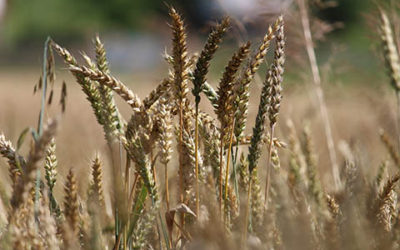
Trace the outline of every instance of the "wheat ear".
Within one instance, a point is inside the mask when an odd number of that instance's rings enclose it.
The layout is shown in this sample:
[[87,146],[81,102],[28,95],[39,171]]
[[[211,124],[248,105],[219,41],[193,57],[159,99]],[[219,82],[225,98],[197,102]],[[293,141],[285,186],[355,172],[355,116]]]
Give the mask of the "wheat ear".
[[99,202],[100,207],[104,207],[104,198],[103,183],[103,179],[102,162],[101,162],[98,154],[97,153],[92,163],[92,183],[90,189],[90,195],[94,198],[96,202]]
[[271,42],[274,37],[277,30],[281,25],[284,17],[280,16],[273,25],[269,27],[267,32],[255,55],[251,59],[249,63],[245,69],[243,74],[236,84],[237,86],[237,91],[235,105],[237,109],[236,116],[235,135],[238,140],[241,136],[245,128],[247,117],[248,112],[249,92],[250,83],[254,77],[268,50]]
[[271,169],[271,158],[273,142],[275,126],[277,122],[277,117],[279,113],[281,100],[282,98],[281,94],[283,78],[285,55],[284,56],[285,43],[284,24],[282,19],[280,27],[278,27],[276,39],[276,45],[274,58],[274,62],[271,69],[270,80],[267,88],[268,98],[268,114],[270,125],[270,141],[268,150],[267,167],[267,177],[265,191],[265,198],[264,202],[266,206],[268,203],[270,183]]
[[8,160],[10,177],[14,187],[17,182],[21,173],[21,168],[17,166],[25,166],[26,164],[25,160],[22,156],[18,156],[11,142],[5,139],[5,136],[2,134],[0,134],[0,155],[1,155]]
[[[103,109],[108,121],[111,130],[116,131],[114,130],[119,130],[119,132],[122,132],[122,125],[120,119],[121,116],[115,104],[112,91],[110,88],[104,85],[100,84],[98,88],[103,101]],[[108,74],[110,73],[109,67],[106,54],[106,51],[103,44],[98,36],[96,36],[95,41],[96,63],[99,70]]]
[[92,80],[92,81],[96,81],[110,88],[116,92],[123,99],[129,104],[134,111],[139,111],[142,104],[138,96],[132,92],[129,88],[120,81],[114,77],[110,75],[99,70],[93,70],[88,68],[84,66],[76,66],[70,65],[69,71],[75,72],[84,76]]
[[[184,157],[183,152],[184,144],[183,146],[184,118],[184,106],[186,101],[188,90],[188,86],[187,84],[189,67],[187,57],[187,53],[186,36],[185,29],[183,21],[181,17],[174,8],[170,8],[169,14],[172,20],[171,29],[172,29],[173,37],[172,43],[173,45],[173,51],[172,55],[173,61],[174,78],[172,86],[173,92],[176,99],[176,107],[178,108],[179,116],[179,139],[178,143],[179,163],[179,199],[182,204],[184,201],[184,190],[183,163]],[[185,225],[184,224],[184,216],[182,213],[181,218],[181,226]]]
[[65,192],[64,205],[64,214],[67,221],[70,227],[73,231],[77,232],[78,228],[79,218],[78,201],[77,190],[76,178],[72,170],[73,169],[70,169],[66,180],[64,192]]
[[381,38],[383,45],[383,50],[384,54],[385,62],[389,71],[389,77],[390,75],[392,85],[396,93],[397,100],[398,104],[397,109],[397,116],[398,122],[397,127],[398,131],[398,142],[400,147],[400,65],[399,52],[395,42],[392,26],[388,17],[386,13],[380,8],[380,27]]

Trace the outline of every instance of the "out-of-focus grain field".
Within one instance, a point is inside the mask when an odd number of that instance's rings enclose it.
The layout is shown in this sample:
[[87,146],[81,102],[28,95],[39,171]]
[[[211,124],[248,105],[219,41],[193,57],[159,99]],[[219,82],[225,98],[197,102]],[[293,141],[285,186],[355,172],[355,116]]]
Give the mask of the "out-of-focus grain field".
[[[341,141],[347,141],[362,158],[362,167],[373,175],[381,160],[377,155],[385,155],[386,150],[380,140],[379,129],[385,129],[388,133],[395,134],[395,110],[396,104],[395,97],[390,88],[386,83],[370,86],[359,83],[344,85],[332,83],[323,83],[335,140],[339,158],[343,160],[340,150]],[[60,108],[57,102],[61,88],[61,83],[64,79],[68,87],[67,110],[62,117],[61,128],[57,137],[61,177],[72,167],[86,179],[90,171],[89,166],[92,156],[97,152],[107,153],[106,142],[102,135],[102,128],[97,122],[89,104],[79,86],[63,66],[59,66],[57,72],[57,83],[54,88],[56,104],[49,107],[49,117],[60,114]],[[13,68],[9,70],[1,70],[0,75],[1,88],[0,95],[0,126],[14,143],[25,127],[36,126],[40,104],[40,95],[33,95],[33,86],[38,80],[41,70]],[[288,132],[287,121],[292,120],[300,134],[303,127],[307,124],[311,126],[313,138],[315,145],[326,145],[325,138],[317,101],[311,84],[285,81],[283,95],[281,121],[278,130],[278,134],[285,138]],[[150,73],[141,73],[131,74],[123,73],[117,76],[143,98],[159,84],[160,78]],[[249,123],[253,125],[259,102],[257,95],[261,92],[261,83],[259,79],[252,87],[249,109]],[[326,146],[318,146],[316,151],[321,169],[329,169],[329,158]],[[122,113],[127,116],[130,114],[129,106],[116,97]],[[330,171],[321,171],[322,180],[330,181]],[[205,100],[201,105],[203,110],[211,111],[211,106]],[[7,167],[1,168],[3,178],[7,178]],[[251,126],[247,126],[246,133],[251,134]],[[23,152],[27,153],[28,143],[23,148]],[[219,80],[215,77],[211,76],[211,82]],[[5,159],[0,159],[1,164],[5,166]],[[374,152],[373,156],[364,152]],[[87,187],[82,186],[82,192]],[[282,151],[284,155],[289,152]]]

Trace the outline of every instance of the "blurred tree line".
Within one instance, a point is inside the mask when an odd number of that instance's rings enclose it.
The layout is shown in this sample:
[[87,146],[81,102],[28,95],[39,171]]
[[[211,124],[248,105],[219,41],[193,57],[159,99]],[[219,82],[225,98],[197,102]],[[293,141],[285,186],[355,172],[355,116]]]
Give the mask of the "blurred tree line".
[[3,32],[8,41],[12,43],[22,43],[33,40],[40,39],[50,34],[55,37],[70,39],[76,39],[83,36],[86,32],[95,30],[97,31],[128,28],[133,29],[138,28],[142,19],[154,14],[155,10],[160,7],[160,1],[152,0],[141,1],[133,0],[9,0],[7,6],[3,26]]
[[[117,30],[138,30],[148,21],[161,15],[167,15],[167,8],[162,0],[8,0],[5,17],[1,26],[2,38],[10,45],[25,45],[37,41],[42,42],[47,35],[66,41],[80,39],[88,33]],[[207,21],[219,15],[216,9],[216,0],[176,0],[174,1],[164,1],[182,10],[188,22],[193,26],[201,26]],[[320,17],[327,20],[344,22],[348,25],[359,22],[361,13],[371,0],[338,0],[338,7],[318,10],[316,14]]]

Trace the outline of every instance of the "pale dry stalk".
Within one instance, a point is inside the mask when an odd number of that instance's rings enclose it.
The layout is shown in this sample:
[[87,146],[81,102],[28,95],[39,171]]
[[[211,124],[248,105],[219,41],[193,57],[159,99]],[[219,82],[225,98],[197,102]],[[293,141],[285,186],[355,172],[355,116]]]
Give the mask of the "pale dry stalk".
[[339,173],[339,167],[337,161],[335,146],[332,134],[332,131],[329,119],[328,113],[322,88],[321,79],[316,57],[314,49],[314,46],[310,28],[310,23],[307,11],[305,0],[297,0],[300,11],[301,19],[305,41],[306,48],[310,63],[313,78],[313,82],[315,87],[314,89],[316,93],[325,132],[329,154],[330,160],[332,167],[332,173],[336,189],[338,189],[341,185]]

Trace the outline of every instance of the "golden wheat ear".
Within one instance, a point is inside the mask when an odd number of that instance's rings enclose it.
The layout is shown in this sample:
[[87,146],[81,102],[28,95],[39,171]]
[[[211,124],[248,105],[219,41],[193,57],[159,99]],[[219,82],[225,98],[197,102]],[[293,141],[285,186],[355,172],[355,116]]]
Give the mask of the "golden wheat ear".
[[6,140],[4,134],[0,134],[0,155],[7,159],[9,167],[9,173],[13,184],[11,185],[15,186],[21,174],[21,170],[19,166],[25,166],[26,164],[25,160],[22,156],[18,156],[15,149],[10,141]]
[[102,163],[98,154],[97,153],[91,165],[92,173],[92,181],[89,192],[89,198],[95,200],[101,207],[105,206],[104,202],[103,181],[103,176]]
[[380,133],[380,138],[385,147],[389,153],[391,158],[396,166],[396,167],[400,168],[400,157],[396,148],[386,132],[382,129],[381,129],[379,133]]
[[234,88],[235,84],[236,75],[242,63],[246,58],[249,53],[250,49],[250,42],[247,42],[239,48],[237,52],[234,54],[226,67],[222,77],[220,81],[217,93],[218,98],[214,105],[216,113],[221,125],[221,133],[225,144],[227,144],[229,138],[225,137],[229,135],[229,131],[233,123],[235,110],[233,104],[236,97]]
[[110,88],[116,92],[123,99],[131,106],[134,111],[139,111],[142,104],[138,96],[133,93],[129,88],[120,81],[114,77],[108,74],[96,69],[94,70],[84,66],[78,66],[70,65],[69,70],[74,73],[81,76],[86,77],[93,81],[97,81],[100,84],[102,84]]
[[391,231],[394,223],[397,217],[396,206],[397,208],[397,194],[394,189],[396,184],[400,179],[400,175],[396,173],[396,175],[388,180],[385,185],[381,192],[379,193],[377,205],[377,214],[378,220],[386,231]]
[[[188,78],[189,64],[187,57],[186,35],[183,21],[181,17],[174,8],[170,8],[169,14],[172,20],[171,27],[173,35],[172,43],[173,51],[172,49],[173,69],[173,76],[172,92],[175,99],[175,107],[178,111],[179,118],[178,137],[178,148],[179,166],[178,170],[179,176],[179,200],[182,204],[186,195],[184,192],[184,163],[185,159],[184,150],[184,138],[183,134],[185,129],[184,124],[184,113],[187,96],[188,91],[189,91],[187,82]],[[181,217],[181,226],[184,226],[184,214]]]
[[178,104],[180,103],[183,105],[189,90],[187,85],[189,64],[187,57],[187,53],[186,34],[184,24],[182,18],[174,8],[170,8],[169,14],[172,20],[171,27],[173,35],[172,44],[173,49],[172,54],[174,75],[174,81],[172,87],[175,98],[177,98]]
[[51,213],[58,217],[61,215],[61,212],[58,204],[55,197],[54,193],[54,189],[57,179],[57,171],[58,161],[56,155],[56,145],[55,140],[53,137],[52,139],[49,146],[46,151],[45,164],[44,169],[45,167],[45,176],[46,182],[48,189],[48,193]]
[[391,80],[393,88],[397,91],[400,91],[400,64],[399,53],[396,46],[393,33],[392,26],[388,17],[384,10],[380,9],[380,25],[379,30],[381,35],[381,39],[383,48],[383,52],[385,60]]
[[195,66],[195,69],[193,73],[193,83],[194,87],[192,92],[196,99],[197,105],[200,101],[200,94],[202,90],[203,85],[206,80],[206,76],[209,69],[210,63],[222,40],[222,38],[230,24],[229,18],[225,17],[221,23],[217,24],[209,35],[207,40]]
[[[113,96],[112,89],[105,85],[99,84],[98,88],[103,101],[103,109],[108,121],[111,130],[115,133],[117,129],[122,134],[123,123],[121,121],[121,116],[115,103]],[[107,60],[106,51],[102,42],[98,36],[96,36],[95,41],[96,64],[98,69],[106,74],[110,74],[109,65]]]
[[70,169],[68,173],[67,178],[64,189],[65,196],[64,197],[64,209],[63,211],[65,218],[70,230],[77,233],[79,230],[79,212],[78,195],[77,191],[78,191],[77,183],[75,175],[72,169]]
[[171,79],[167,78],[163,80],[162,81],[154,90],[153,89],[150,93],[143,101],[143,108],[146,110],[151,108],[153,104],[157,102],[160,98],[164,96],[170,91],[171,85]]
[[268,51],[271,42],[275,36],[275,34],[279,27],[281,27],[284,17],[280,16],[273,25],[269,27],[267,32],[262,42],[258,48],[256,52],[251,58],[240,79],[236,82],[237,90],[237,97],[235,103],[236,108],[238,111],[235,118],[236,121],[235,126],[235,136],[238,138],[242,137],[244,129],[245,129],[248,111],[249,94],[249,90],[250,84],[254,77],[259,67]]

